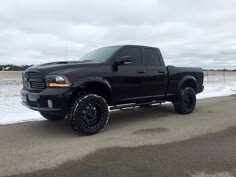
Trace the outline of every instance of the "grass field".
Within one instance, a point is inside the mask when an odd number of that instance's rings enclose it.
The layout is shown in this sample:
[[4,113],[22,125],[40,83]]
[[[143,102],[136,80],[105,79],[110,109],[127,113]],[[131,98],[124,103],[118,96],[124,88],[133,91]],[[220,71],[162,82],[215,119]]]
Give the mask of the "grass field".
[[20,90],[22,87],[22,75],[21,77],[22,72],[14,71],[0,71],[0,97],[18,96],[19,96],[20,92]]

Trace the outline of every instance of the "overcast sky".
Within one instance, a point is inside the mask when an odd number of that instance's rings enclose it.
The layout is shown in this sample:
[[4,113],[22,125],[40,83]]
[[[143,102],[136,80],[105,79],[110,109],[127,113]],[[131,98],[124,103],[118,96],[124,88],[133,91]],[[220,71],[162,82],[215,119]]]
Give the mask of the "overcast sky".
[[66,60],[77,60],[82,55],[89,51],[99,47],[121,44],[137,44],[158,47],[162,50],[163,55],[167,65],[188,66],[210,68],[236,68],[236,0],[161,0],[37,0],[0,0],[0,64],[37,64],[46,62]]

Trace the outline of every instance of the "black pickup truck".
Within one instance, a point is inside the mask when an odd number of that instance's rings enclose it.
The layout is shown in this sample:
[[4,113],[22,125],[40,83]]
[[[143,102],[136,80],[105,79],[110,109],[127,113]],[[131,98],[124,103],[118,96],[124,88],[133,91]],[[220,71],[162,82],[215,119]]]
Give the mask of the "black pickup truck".
[[100,48],[89,53],[84,56],[79,60],[70,62],[66,61],[49,63],[35,66],[28,68],[23,74],[23,88],[21,91],[22,103],[29,108],[40,112],[42,116],[49,120],[58,120],[66,118],[70,120],[72,128],[78,132],[89,135],[96,133],[102,129],[107,125],[109,117],[109,110],[140,106],[141,107],[148,107],[155,103],[172,102],[176,111],[182,114],[188,114],[193,112],[196,104],[196,94],[203,92],[203,80],[204,76],[201,68],[192,68],[168,66],[166,67],[159,48],[133,45],[125,45],[123,46],[113,46]]

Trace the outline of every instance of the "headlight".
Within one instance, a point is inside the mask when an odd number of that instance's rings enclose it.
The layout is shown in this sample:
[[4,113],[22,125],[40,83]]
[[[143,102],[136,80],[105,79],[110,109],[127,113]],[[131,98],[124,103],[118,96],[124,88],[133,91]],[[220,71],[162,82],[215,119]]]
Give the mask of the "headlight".
[[47,76],[46,77],[47,86],[49,87],[69,87],[71,86],[71,82],[64,76],[56,75],[49,75]]

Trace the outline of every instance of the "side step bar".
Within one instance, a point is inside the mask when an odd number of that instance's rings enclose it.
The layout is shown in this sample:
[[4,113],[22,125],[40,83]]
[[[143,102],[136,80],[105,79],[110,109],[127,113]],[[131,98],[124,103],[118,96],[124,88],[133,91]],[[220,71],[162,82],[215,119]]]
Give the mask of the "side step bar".
[[154,101],[141,103],[137,103],[125,104],[112,106],[111,105],[110,110],[116,110],[117,109],[124,110],[124,108],[132,108],[133,109],[137,106],[139,106],[149,104],[159,104],[157,103],[161,104],[167,101],[163,100],[160,100],[162,101]]

